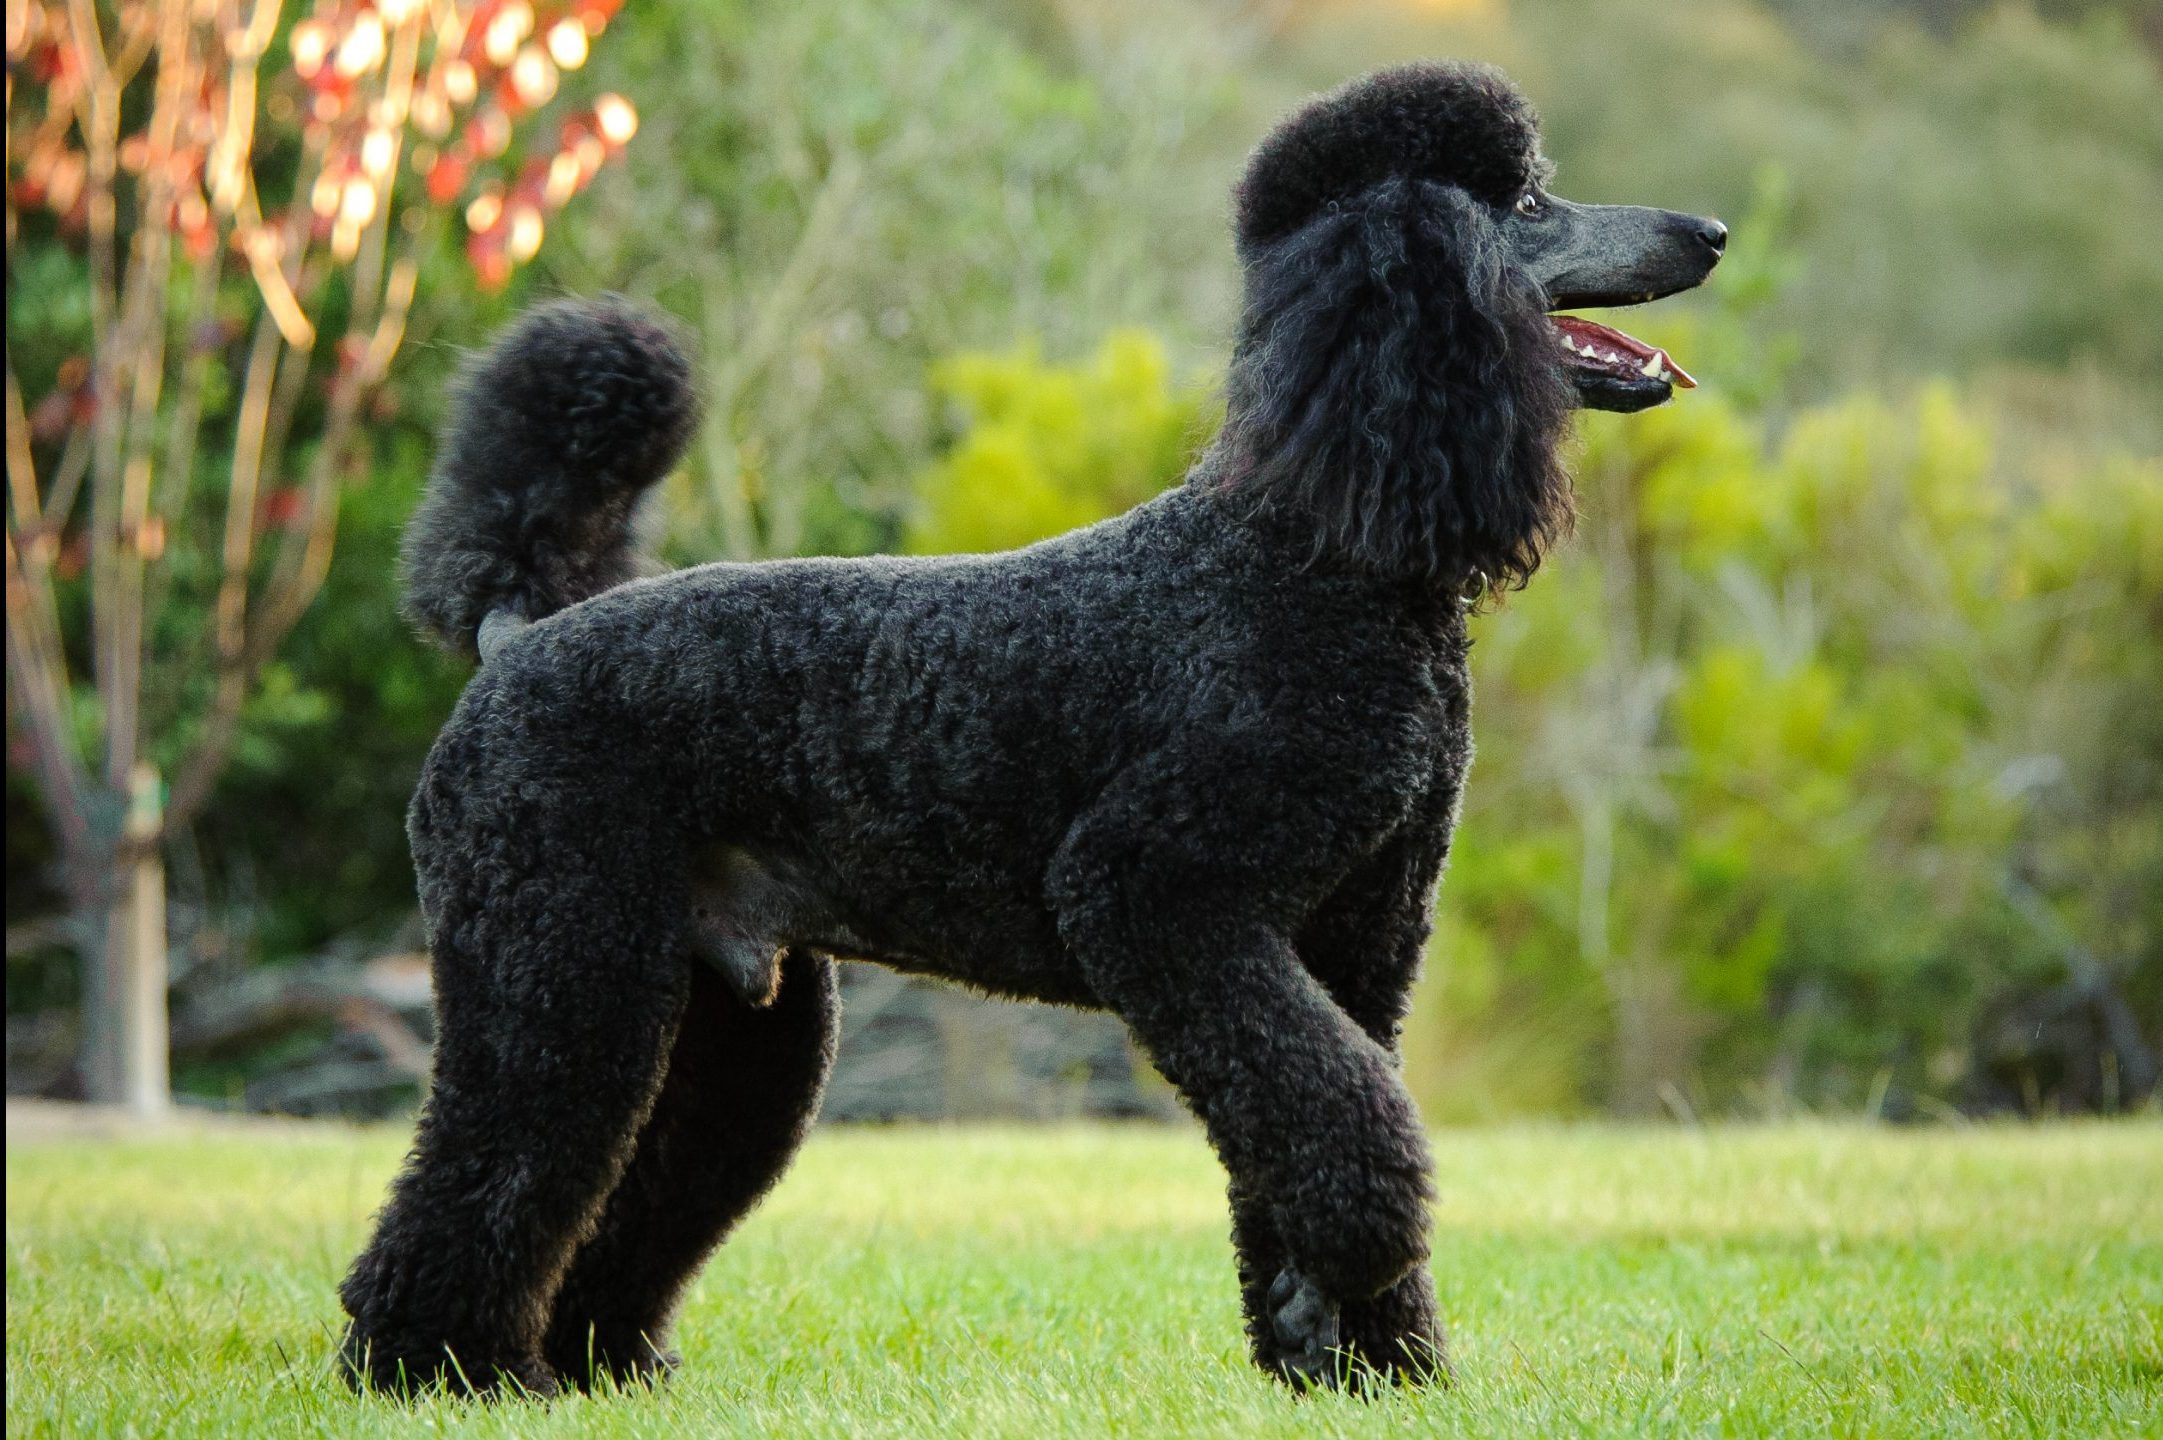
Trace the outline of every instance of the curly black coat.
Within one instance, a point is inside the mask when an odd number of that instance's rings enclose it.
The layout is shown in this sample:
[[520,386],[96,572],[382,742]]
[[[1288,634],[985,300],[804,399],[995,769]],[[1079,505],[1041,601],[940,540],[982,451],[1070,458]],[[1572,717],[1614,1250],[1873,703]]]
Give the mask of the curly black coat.
[[619,302],[549,304],[530,314],[477,363],[406,551],[411,613],[427,631],[485,660],[427,761],[409,819],[441,1010],[435,1078],[411,1157],[342,1291],[357,1381],[552,1388],[666,1368],[669,1315],[688,1277],[782,1171],[814,1114],[835,1043],[834,955],[864,958],[1010,996],[1116,1011],[1195,1111],[1228,1170],[1240,1280],[1256,1360],[1298,1382],[1348,1379],[1348,1355],[1394,1378],[1438,1373],[1444,1339],[1427,1262],[1430,1154],[1395,1052],[1471,752],[1465,659],[1470,598],[1527,576],[1571,516],[1556,446],[1570,406],[1536,285],[1507,264],[1493,215],[1536,176],[1534,117],[1495,71],[1434,64],[1372,77],[1295,115],[1258,150],[1238,188],[1237,234],[1247,291],[1224,432],[1180,487],[1120,517],[1011,554],[720,564],[634,581],[634,502],[674,462],[696,419],[690,370],[665,330]]

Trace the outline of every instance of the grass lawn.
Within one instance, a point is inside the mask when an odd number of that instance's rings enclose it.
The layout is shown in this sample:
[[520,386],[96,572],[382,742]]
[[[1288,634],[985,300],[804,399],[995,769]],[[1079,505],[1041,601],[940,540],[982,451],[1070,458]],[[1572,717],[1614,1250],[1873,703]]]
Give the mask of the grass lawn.
[[1335,1396],[1298,1400],[1248,1370],[1242,1354],[1217,1171],[1197,1133],[1175,1129],[827,1131],[699,1281],[678,1330],[687,1365],[666,1391],[486,1407],[441,1400],[413,1408],[350,1396],[329,1369],[339,1318],[333,1290],[400,1151],[400,1132],[336,1129],[10,1144],[7,1162],[7,1432],[28,1434],[419,1434],[455,1426],[483,1435],[987,1436],[1461,1434],[1543,1437],[1622,1432],[1750,1435],[2163,1434],[2163,1125],[2151,1121],[2052,1128],[1898,1131],[1824,1127],[1690,1131],[1523,1127],[1442,1134],[1436,1263],[1462,1378],[1456,1389],[1365,1404]]

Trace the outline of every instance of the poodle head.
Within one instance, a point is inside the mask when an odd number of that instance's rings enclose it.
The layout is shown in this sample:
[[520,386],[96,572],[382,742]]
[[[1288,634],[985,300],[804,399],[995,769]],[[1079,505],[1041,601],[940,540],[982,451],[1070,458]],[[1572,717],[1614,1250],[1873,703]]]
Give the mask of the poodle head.
[[1260,508],[1295,512],[1315,529],[1318,552],[1478,593],[1523,583],[1571,520],[1571,493],[1557,450],[1571,408],[1641,409],[1695,383],[1661,351],[1596,322],[1547,313],[1562,306],[1636,304],[1701,283],[1721,254],[1727,232],[1714,220],[1633,206],[1580,206],[1551,195],[1534,110],[1499,71],[1485,65],[1436,61],[1379,72],[1317,99],[1285,121],[1256,149],[1235,192],[1235,232],[1246,281],[1245,307],[1228,386],[1225,485]]

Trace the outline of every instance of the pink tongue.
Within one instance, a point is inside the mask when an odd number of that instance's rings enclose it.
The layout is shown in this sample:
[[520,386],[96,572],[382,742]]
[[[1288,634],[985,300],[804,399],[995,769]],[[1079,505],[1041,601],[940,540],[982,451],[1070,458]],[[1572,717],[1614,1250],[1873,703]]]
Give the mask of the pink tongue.
[[1662,350],[1648,345],[1616,329],[1575,316],[1565,315],[1549,315],[1550,324],[1580,351],[1588,344],[1598,353],[1618,355],[1633,363],[1626,367],[1635,370],[1648,360],[1657,359],[1669,372],[1675,384],[1682,388],[1696,388],[1697,382]]

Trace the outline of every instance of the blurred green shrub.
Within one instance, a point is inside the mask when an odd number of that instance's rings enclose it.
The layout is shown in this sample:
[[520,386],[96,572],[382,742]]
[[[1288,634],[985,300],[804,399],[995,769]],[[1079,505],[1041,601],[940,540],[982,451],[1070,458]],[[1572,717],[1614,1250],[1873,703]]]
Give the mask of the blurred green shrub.
[[1019,546],[1133,507],[1176,479],[1217,420],[1211,395],[1199,385],[1174,383],[1164,344],[1145,332],[1129,329],[1111,334],[1089,359],[1073,365],[1047,364],[1035,342],[1004,352],[963,354],[933,366],[931,388],[954,407],[961,427],[954,443],[919,479],[920,507],[907,535],[908,548],[923,553],[990,550]]
[[[2163,883],[2163,747],[2163,465],[2119,459],[2082,462],[2052,476],[1996,463],[1988,420],[1941,385],[1896,402],[1865,396],[1802,413],[1783,434],[1707,394],[1633,421],[1586,420],[1581,542],[1483,628],[1477,660],[1482,755],[1442,907],[1446,925],[1422,1019],[1440,1079],[1428,1092],[1446,1114],[1591,1102],[1634,1111],[1666,1104],[1858,1106],[1888,1087],[1912,1103],[1949,1098],[1967,1070],[1969,1036],[1987,1006],[2009,992],[2066,977],[2090,954],[2151,1003],[2159,963],[2154,897]],[[2015,901],[2033,889],[2053,919],[2041,924]],[[1529,1090],[1511,1055],[1541,1054]]]

